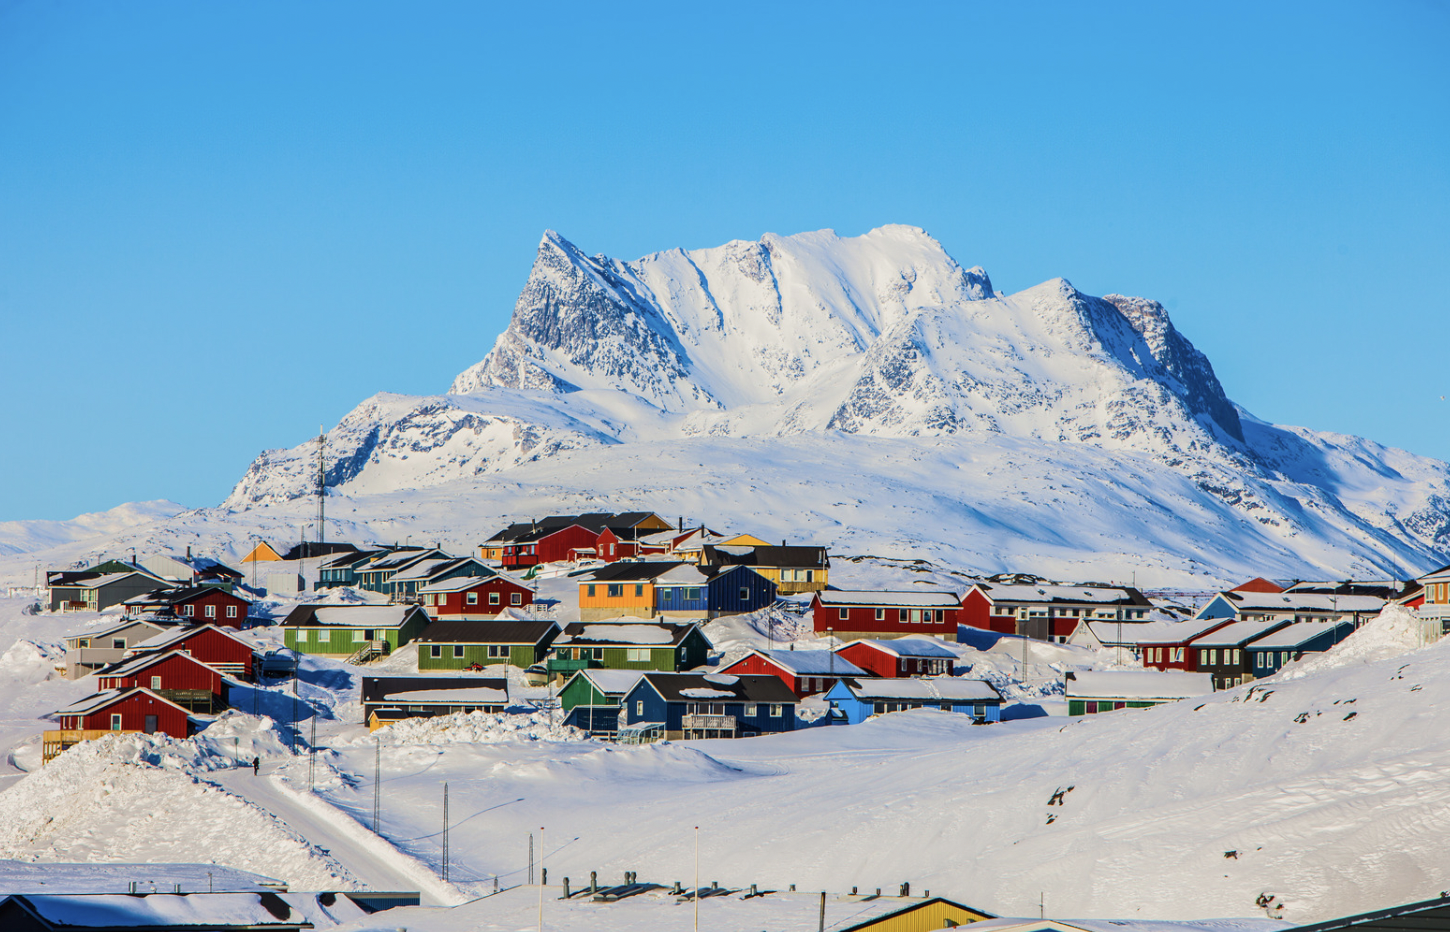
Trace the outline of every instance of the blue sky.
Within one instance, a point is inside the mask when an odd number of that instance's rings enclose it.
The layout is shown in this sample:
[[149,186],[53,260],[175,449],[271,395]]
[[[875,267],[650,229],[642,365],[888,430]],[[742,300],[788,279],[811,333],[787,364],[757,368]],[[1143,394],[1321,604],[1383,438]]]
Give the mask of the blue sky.
[[1443,4],[704,4],[0,3],[0,519],[68,517],[134,500],[169,498],[193,507],[218,503],[261,449],[296,445],[376,391],[436,393],[486,352],[508,317],[544,228],[557,229],[585,250],[631,259],[656,250],[829,227],[853,235],[890,221],[924,226],[964,265],[980,264],[1008,292],[1060,275],[1089,293],[1122,292],[1163,300],[1179,328],[1209,355],[1231,397],[1268,420],[1368,436],[1421,453],[1450,459],[1450,304],[1445,285],[1450,242],[1450,6]]

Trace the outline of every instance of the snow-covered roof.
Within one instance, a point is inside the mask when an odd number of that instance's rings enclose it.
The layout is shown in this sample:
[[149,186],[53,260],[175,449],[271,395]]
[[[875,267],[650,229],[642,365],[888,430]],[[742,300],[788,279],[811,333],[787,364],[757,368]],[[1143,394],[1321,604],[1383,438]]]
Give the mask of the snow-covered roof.
[[1242,645],[1245,641],[1262,636],[1278,628],[1283,622],[1245,622],[1233,623],[1194,640],[1191,646],[1195,648],[1216,647],[1236,647]]
[[128,676],[145,669],[173,656],[184,657],[187,661],[203,666],[207,666],[199,660],[184,651],[178,650],[170,651],[151,651],[124,661],[115,666],[98,671],[98,675],[106,677]]
[[129,689],[114,689],[101,691],[79,700],[53,713],[54,716],[85,715],[106,707],[121,699],[126,698],[136,693],[143,693],[160,702],[182,709],[182,707],[143,687],[137,687]]
[[306,923],[305,917],[277,893],[149,894],[145,895],[107,894],[62,895],[40,894],[18,897],[30,911],[57,927],[102,928],[211,928],[228,926],[251,929],[295,929]]
[[422,560],[397,572],[389,580],[394,583],[427,578],[430,574],[449,564],[456,562],[456,558],[447,557]]
[[306,625],[378,628],[398,627],[403,624],[409,614],[418,609],[412,605],[302,605],[293,610],[282,624],[293,626]]
[[435,689],[415,690],[386,694],[381,701],[405,704],[425,704],[434,703],[463,705],[480,704],[506,704],[508,700],[507,690],[484,687],[457,689]]
[[641,670],[601,669],[580,670],[580,674],[589,680],[602,692],[608,695],[627,693],[645,673]]
[[769,660],[788,672],[799,675],[871,676],[871,674],[830,650],[770,650],[758,649],[753,652]]
[[184,892],[212,890],[218,893],[235,892],[262,892],[269,889],[286,889],[283,881],[246,871],[210,863],[76,863],[34,862],[0,859],[0,890],[5,895],[41,894],[63,891],[71,894],[128,893],[133,882],[142,890],[173,890],[178,883]]
[[1314,638],[1339,629],[1348,629],[1352,623],[1348,621],[1307,621],[1292,624],[1255,641],[1248,646],[1254,649],[1265,648],[1290,648],[1297,647]]
[[210,625],[186,626],[164,630],[134,645],[129,649],[137,651],[154,651],[162,649],[170,645],[184,641],[204,630],[210,629],[245,646],[251,646],[225,629]]
[[845,680],[846,685],[854,695],[861,699],[949,700],[958,701],[1001,701],[1002,695],[988,682],[983,680],[951,677],[930,678],[878,678]]
[[947,591],[860,591],[827,589],[817,592],[816,596],[823,605],[915,606],[924,607],[958,608],[961,603],[960,598],[955,592]]
[[903,638],[882,640],[864,639],[851,642],[837,650],[843,650],[853,644],[866,644],[890,654],[901,657],[939,657],[956,659],[957,655],[938,641],[928,638],[908,636]]
[[731,698],[735,695],[734,691],[718,689],[707,687],[694,687],[679,690],[679,694],[688,698],[698,699]]
[[1212,675],[1206,672],[1117,670],[1119,671],[1073,671],[1066,680],[1066,694],[1078,698],[1141,699],[1175,699],[1207,695],[1213,692]]
[[444,593],[463,591],[489,582],[506,578],[498,574],[485,577],[473,576],[451,578],[421,586],[417,591],[421,594]]
[[680,565],[657,577],[655,581],[655,585],[674,585],[703,586],[708,582],[710,577],[703,573],[697,565],[687,563]]
[[1123,603],[1148,605],[1147,601],[1127,587],[1108,587],[1043,584],[1038,585],[983,583],[976,586],[993,602],[1031,603],[1038,602],[1114,604]]
[[101,637],[139,625],[144,625],[162,630],[159,634],[151,636],[154,638],[163,636],[169,629],[162,625],[146,619],[132,619],[123,620],[94,630],[82,631],[62,636],[64,640],[72,640],[78,638],[92,638]]
[[696,625],[692,623],[680,624],[652,623],[645,622],[633,623],[572,623],[566,626],[563,633],[555,642],[556,646],[575,644],[667,645],[679,643]]
[[1299,611],[1312,612],[1378,612],[1385,604],[1385,599],[1369,596],[1338,595],[1289,591],[1282,593],[1242,592],[1235,591],[1221,594],[1230,602],[1236,605],[1240,611],[1269,611],[1287,613]]
[[[1181,644],[1225,622],[1223,618],[1203,618],[1174,621],[1155,621],[1131,625],[1124,624],[1123,643],[1148,644]],[[1099,625],[1117,642],[1116,622],[1089,622],[1089,627],[1097,636]]]

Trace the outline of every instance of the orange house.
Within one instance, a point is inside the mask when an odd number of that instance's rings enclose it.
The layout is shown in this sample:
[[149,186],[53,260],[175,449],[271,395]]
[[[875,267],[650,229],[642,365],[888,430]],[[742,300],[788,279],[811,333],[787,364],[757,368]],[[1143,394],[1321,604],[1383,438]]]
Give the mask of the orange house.
[[684,564],[678,562],[644,562],[640,563],[613,563],[596,571],[579,584],[580,619],[587,622],[623,616],[646,618],[655,616],[655,579]]

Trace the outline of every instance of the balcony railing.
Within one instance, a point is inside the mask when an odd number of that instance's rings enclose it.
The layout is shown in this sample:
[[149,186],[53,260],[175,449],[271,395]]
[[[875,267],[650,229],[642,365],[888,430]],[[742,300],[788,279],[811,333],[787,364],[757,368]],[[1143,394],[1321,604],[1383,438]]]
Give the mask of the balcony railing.
[[[123,733],[122,731],[101,729],[85,729],[81,730],[52,730],[43,732],[42,745],[43,750],[42,763],[48,763],[66,749],[87,740],[91,740],[109,734]],[[135,733],[134,728],[124,733]]]
[[735,731],[737,726],[736,716],[730,715],[694,714],[690,713],[682,716],[682,728],[687,731],[702,730]]

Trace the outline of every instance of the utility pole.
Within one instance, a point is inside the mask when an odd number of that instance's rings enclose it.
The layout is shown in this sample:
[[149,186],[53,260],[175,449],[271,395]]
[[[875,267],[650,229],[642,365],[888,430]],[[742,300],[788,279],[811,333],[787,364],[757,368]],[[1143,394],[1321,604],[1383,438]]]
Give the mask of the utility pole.
[[[542,932],[543,924],[543,917],[544,885],[543,878],[546,874],[546,869],[541,876],[538,892],[538,932]],[[541,866],[544,855],[544,827],[540,827],[540,858]]]
[[700,891],[699,887],[700,883],[699,864],[699,825],[695,826],[695,867],[694,890],[693,901],[694,899],[694,932],[698,932],[699,928],[699,895]]
[[374,833],[380,835],[380,762],[381,738],[376,740],[375,751],[375,772],[372,819]]
[[320,424],[317,442],[317,503],[318,507],[317,514],[317,542],[321,545],[325,540],[325,499],[326,479],[325,460],[326,438],[325,428]]
[[309,791],[315,791],[315,771],[316,749],[316,727],[317,717],[315,713],[311,718],[311,734],[309,744]]
[[446,781],[444,785],[443,802],[442,862],[441,879],[446,883],[449,878],[449,786]]

